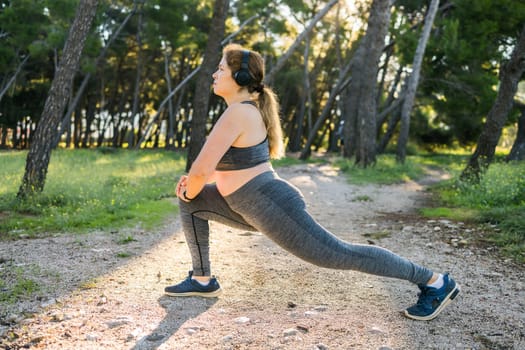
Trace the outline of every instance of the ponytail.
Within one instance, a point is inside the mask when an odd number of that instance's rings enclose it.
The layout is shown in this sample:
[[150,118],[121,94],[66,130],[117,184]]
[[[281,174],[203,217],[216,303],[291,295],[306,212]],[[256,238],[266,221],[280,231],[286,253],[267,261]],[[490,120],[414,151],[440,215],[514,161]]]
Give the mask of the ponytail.
[[258,100],[259,109],[266,127],[268,137],[270,152],[270,157],[273,159],[278,159],[284,156],[284,146],[282,129],[279,116],[279,106],[277,97],[271,88],[267,86],[261,85],[262,92],[259,93]]

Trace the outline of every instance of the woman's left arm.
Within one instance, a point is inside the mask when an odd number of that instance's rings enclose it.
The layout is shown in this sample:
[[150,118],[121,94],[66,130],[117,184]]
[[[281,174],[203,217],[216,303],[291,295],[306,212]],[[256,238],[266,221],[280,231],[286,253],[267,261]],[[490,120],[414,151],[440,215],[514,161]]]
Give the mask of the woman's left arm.
[[[216,166],[225,153],[242,132],[242,121],[239,117],[242,106],[236,105],[228,108],[222,115],[214,126],[204,145],[191,167],[184,184],[181,187],[181,193],[178,194],[181,199],[186,200],[195,198],[206,184],[212,180],[214,175]],[[186,198],[184,198],[184,190],[186,194]]]

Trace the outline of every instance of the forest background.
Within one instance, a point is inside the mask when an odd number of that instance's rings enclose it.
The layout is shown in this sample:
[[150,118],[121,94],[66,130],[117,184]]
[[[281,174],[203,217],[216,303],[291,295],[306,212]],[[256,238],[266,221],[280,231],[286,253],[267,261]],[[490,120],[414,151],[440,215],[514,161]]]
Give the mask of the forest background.
[[[501,216],[517,218],[523,215],[525,184],[522,165],[525,154],[525,89],[519,87],[525,70],[525,3],[518,1],[463,0],[427,1],[266,1],[200,1],[178,0],[133,1],[59,0],[0,1],[0,147],[27,152],[25,174],[15,199],[11,198],[13,184],[3,197],[3,216],[9,217],[8,208],[28,209],[27,198],[43,191],[51,154],[56,148],[113,150],[163,149],[186,154],[186,171],[204,142],[206,134],[226,106],[222,100],[210,93],[211,75],[218,62],[222,45],[233,41],[262,53],[267,63],[265,83],[272,86],[280,97],[282,118],[288,152],[303,160],[315,153],[337,154],[361,169],[377,166],[379,155],[393,154],[398,164],[405,164],[407,154],[435,154],[460,150],[472,153],[459,178],[470,186],[469,193],[481,192],[483,174],[496,159],[513,168],[506,178],[511,187],[490,188],[492,192],[505,191],[505,203],[480,199],[481,206],[505,208],[504,215],[492,211],[483,220],[499,223]],[[512,225],[513,242],[523,247],[522,220]],[[452,188],[455,193],[466,188],[463,183],[455,183]]]

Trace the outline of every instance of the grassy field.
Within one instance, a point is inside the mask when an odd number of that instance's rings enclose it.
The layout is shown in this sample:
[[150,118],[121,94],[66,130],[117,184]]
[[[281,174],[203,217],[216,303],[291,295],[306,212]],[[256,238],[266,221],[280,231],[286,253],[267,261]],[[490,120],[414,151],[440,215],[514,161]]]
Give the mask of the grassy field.
[[[111,231],[126,226],[139,225],[147,229],[155,226],[176,213],[177,209],[174,193],[174,186],[178,177],[184,172],[185,159],[183,154],[164,151],[134,151],[105,149],[107,150],[58,150],[53,152],[44,192],[28,201],[17,201],[16,196],[24,170],[26,152],[10,151],[0,152],[0,239],[15,239],[19,237],[32,237],[62,232],[85,232],[98,229]],[[352,183],[378,183],[385,184],[418,179],[424,176],[429,169],[445,171],[452,175],[451,179],[435,185],[432,189],[436,195],[437,204],[431,208],[422,208],[421,213],[428,218],[447,218],[486,226],[488,234],[483,239],[500,245],[505,253],[521,262],[525,262],[525,164],[497,162],[491,166],[479,184],[474,185],[463,183],[457,179],[468,158],[465,154],[433,154],[407,157],[405,164],[397,164],[393,155],[380,156],[376,165],[365,169],[354,167],[353,161],[338,158],[329,160],[344,171]],[[296,159],[286,158],[274,163],[276,167],[299,163]]]
[[26,152],[0,152],[0,211],[0,237],[4,238],[29,237],[58,232],[84,232],[96,229],[112,230],[123,226],[138,225],[148,228],[158,224],[167,217],[176,214],[177,208],[174,193],[175,182],[184,170],[185,163],[183,155],[173,152],[157,151],[153,152],[145,151],[132,152],[124,150],[56,150],[52,155],[44,191],[39,195],[27,201],[17,201],[16,196],[24,171]]

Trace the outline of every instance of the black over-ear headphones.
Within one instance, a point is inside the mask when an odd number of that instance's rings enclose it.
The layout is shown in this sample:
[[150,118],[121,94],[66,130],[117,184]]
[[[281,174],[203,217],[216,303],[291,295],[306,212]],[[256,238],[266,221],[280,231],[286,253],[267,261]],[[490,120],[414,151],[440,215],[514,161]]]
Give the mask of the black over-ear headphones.
[[242,50],[242,59],[240,69],[236,72],[234,74],[234,78],[237,84],[241,86],[245,86],[249,85],[252,81],[253,79],[249,71],[249,60],[250,52],[246,50]]

